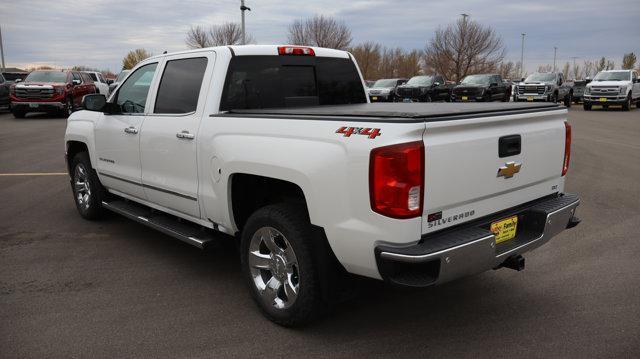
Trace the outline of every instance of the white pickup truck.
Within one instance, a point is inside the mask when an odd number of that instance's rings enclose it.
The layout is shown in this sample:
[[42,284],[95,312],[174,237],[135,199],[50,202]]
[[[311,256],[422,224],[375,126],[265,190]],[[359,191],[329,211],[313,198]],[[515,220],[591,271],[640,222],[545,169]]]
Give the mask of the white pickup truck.
[[428,286],[501,267],[524,269],[522,254],[548,241],[552,237],[580,222],[574,214],[580,198],[563,192],[570,154],[571,129],[566,120],[567,110],[554,104],[368,103],[364,85],[353,57],[348,52],[314,47],[253,45],[209,48],[152,57],[139,64],[107,99],[101,94],[87,95],[83,101],[85,109],[69,116],[65,138],[66,158],[77,209],[84,218],[97,220],[106,208],[200,248],[226,233],[240,242],[241,266],[254,298],[267,317],[282,325],[303,324],[318,315],[337,295],[349,273],[384,280],[393,284],[417,287]]

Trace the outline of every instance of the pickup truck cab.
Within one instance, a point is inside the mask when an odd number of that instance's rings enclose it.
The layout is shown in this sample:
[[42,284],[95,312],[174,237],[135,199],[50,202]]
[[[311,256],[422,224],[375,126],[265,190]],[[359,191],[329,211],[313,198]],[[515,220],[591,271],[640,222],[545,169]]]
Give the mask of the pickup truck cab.
[[395,101],[400,102],[426,102],[445,101],[449,102],[451,99],[451,95],[454,85],[447,83],[442,75],[432,75],[424,76],[415,76],[410,79],[403,85],[397,87],[396,93],[397,95]]
[[75,109],[81,107],[83,96],[96,93],[97,89],[90,77],[86,74],[76,71],[56,70],[58,71],[33,71],[22,82],[12,85],[10,93],[11,107],[12,112],[15,118],[24,118],[27,113],[32,112],[44,112],[55,113],[65,117],[69,116]]
[[113,211],[200,248],[225,235],[239,242],[242,270],[253,298],[268,318],[281,325],[295,325],[314,319],[348,284],[349,273],[412,287],[430,286],[502,266],[520,270],[525,265],[521,254],[541,245],[578,221],[574,214],[580,198],[563,192],[569,161],[571,134],[564,109],[552,104],[437,104],[369,103],[357,65],[349,52],[313,47],[252,45],[208,48],[150,57],[136,66],[107,100],[103,95],[89,95],[84,98],[85,111],[75,112],[67,121],[65,148],[73,196],[80,215],[88,219],[98,219],[105,209]]
[[606,70],[598,73],[591,82],[586,85],[583,96],[583,102],[584,110],[591,110],[593,105],[601,105],[606,108],[610,105],[621,105],[624,111],[629,111],[633,102],[637,106],[640,99],[640,82],[637,72],[633,70]]
[[509,102],[511,94],[511,86],[503,80],[501,76],[497,74],[478,74],[466,76],[461,82],[453,88],[451,99],[455,102],[477,101],[488,102],[498,100],[504,102]]
[[564,75],[560,72],[548,73],[537,72],[530,75],[522,82],[517,87],[517,92],[514,98],[515,101],[540,101],[556,103],[562,101],[566,107],[571,107],[573,94],[572,84],[564,79]]

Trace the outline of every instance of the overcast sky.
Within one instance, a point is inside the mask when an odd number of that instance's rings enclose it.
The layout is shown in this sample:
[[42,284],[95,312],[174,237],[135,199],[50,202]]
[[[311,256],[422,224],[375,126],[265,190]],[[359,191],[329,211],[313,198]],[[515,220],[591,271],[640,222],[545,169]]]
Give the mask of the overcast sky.
[[[571,62],[574,55],[578,62],[605,56],[613,58],[619,67],[623,53],[632,51],[640,56],[640,0],[443,0],[416,1],[404,0],[388,1],[332,0],[321,1],[245,0],[252,11],[247,13],[247,30],[261,44],[284,43],[287,37],[287,27],[293,20],[320,14],[333,16],[343,21],[352,29],[353,43],[372,40],[387,46],[422,49],[437,27],[456,20],[463,12],[485,25],[491,25],[503,39],[507,49],[507,59],[519,62],[521,33],[526,33],[525,66],[531,71],[541,64],[553,64],[553,47],[558,46],[558,63]],[[93,0],[85,1],[63,0],[0,0],[0,18],[7,66],[25,67],[41,64],[51,64],[62,67],[81,65],[120,71],[122,57],[131,49],[143,47],[155,54],[185,49],[184,38],[189,26],[217,24],[228,21],[240,21],[239,0],[157,0],[147,1]]]

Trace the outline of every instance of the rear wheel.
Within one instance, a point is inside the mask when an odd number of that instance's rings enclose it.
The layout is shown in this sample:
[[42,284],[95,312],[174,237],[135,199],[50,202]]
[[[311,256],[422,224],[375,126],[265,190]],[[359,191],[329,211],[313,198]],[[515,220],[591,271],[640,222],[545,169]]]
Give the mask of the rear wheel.
[[275,323],[286,326],[293,326],[303,324],[312,320],[321,312],[324,306],[321,300],[320,282],[312,254],[312,235],[311,226],[303,208],[286,204],[279,204],[263,207],[250,216],[242,232],[241,249],[241,260],[243,272],[255,301],[265,315]]
[[65,105],[61,113],[64,117],[69,117],[73,112],[73,102],[71,98],[67,98],[65,102]]
[[71,182],[75,203],[78,211],[83,218],[93,220],[100,218],[103,212],[102,201],[105,195],[105,191],[100,182],[94,169],[92,168],[89,156],[87,152],[80,152],[73,157],[71,166],[72,170],[72,177]]

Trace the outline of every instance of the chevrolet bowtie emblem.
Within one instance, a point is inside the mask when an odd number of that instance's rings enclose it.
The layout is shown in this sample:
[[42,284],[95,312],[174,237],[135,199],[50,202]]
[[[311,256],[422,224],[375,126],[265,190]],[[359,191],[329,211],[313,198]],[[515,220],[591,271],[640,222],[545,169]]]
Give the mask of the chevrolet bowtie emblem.
[[497,176],[500,177],[510,178],[520,171],[522,165],[519,163],[512,162],[508,162],[504,166],[499,168]]

